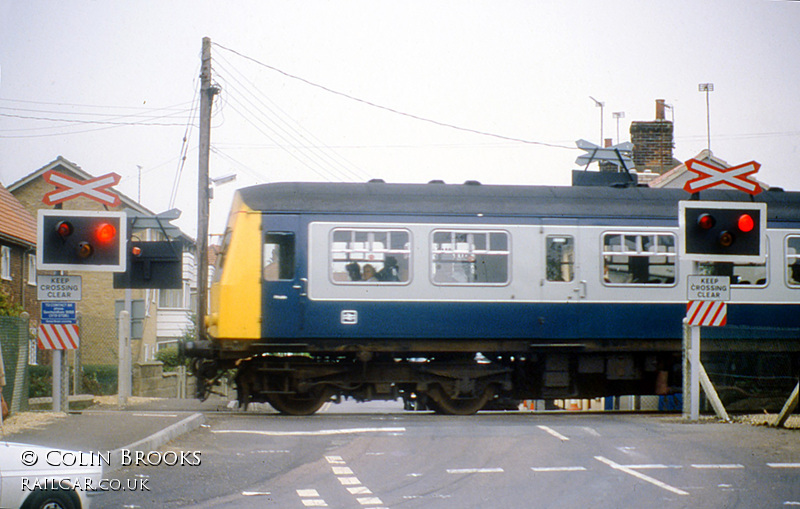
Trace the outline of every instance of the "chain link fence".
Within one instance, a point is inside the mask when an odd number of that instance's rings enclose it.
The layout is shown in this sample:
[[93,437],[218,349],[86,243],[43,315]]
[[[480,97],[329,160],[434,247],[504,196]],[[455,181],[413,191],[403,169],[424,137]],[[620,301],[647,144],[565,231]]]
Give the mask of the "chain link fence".
[[10,411],[14,413],[28,409],[28,399],[29,381],[28,364],[30,348],[29,320],[27,314],[19,317],[0,316],[0,345],[6,380],[6,385],[3,389],[3,395],[9,406]]

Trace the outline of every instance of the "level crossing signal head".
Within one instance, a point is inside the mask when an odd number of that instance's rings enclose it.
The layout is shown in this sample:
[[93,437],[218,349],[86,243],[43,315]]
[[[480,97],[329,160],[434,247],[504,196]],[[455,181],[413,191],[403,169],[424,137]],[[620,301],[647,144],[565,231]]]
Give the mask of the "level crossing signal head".
[[125,270],[126,262],[126,247],[127,241],[126,230],[127,222],[125,212],[89,211],[40,210],[38,220],[37,268],[44,270],[66,270],[119,272]]
[[765,257],[766,205],[762,203],[716,202],[695,202],[680,202],[680,214],[681,234],[683,238],[681,255],[697,261],[724,262],[763,263]]

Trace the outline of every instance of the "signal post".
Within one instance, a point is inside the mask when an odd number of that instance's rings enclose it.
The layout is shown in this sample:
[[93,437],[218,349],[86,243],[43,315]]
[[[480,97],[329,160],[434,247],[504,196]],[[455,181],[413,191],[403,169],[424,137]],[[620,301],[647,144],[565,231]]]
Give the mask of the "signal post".
[[[691,200],[679,202],[680,257],[697,262],[724,263],[764,263],[766,256],[766,230],[767,208],[765,203],[745,202],[724,202]],[[730,419],[700,361],[701,326],[724,326],[727,322],[727,303],[730,299],[731,275],[719,274],[687,276],[687,312],[683,328],[683,418],[694,422],[699,419],[699,399],[701,385],[718,416],[726,422]],[[739,190],[752,195],[762,192],[760,185],[749,177],[761,167],[756,161],[725,169],[721,169],[693,159],[685,162],[687,169],[699,175],[685,184],[684,189],[697,198],[699,191],[715,187]]]
[[[166,223],[180,216],[180,211],[175,209],[153,217],[144,217],[116,211],[55,210],[38,210],[37,269],[57,271],[57,276],[38,276],[39,298],[42,303],[42,325],[39,332],[39,348],[53,350],[53,410],[58,411],[67,410],[66,357],[61,354],[64,349],[79,351],[80,337],[80,324],[75,301],[81,300],[81,277],[67,276],[66,271],[115,272],[114,287],[127,289],[126,301],[130,300],[130,288],[180,288],[182,283],[182,244],[176,241],[156,242],[131,242],[128,236],[134,225],[143,228],[158,228],[165,234],[178,229]],[[81,182],[52,170],[44,174],[45,181],[56,185],[57,189],[46,194],[42,200],[45,204],[59,206],[64,201],[83,196],[107,206],[119,206],[120,198],[109,189],[119,181],[119,176],[113,173]],[[131,392],[130,311],[120,313],[118,390],[120,406],[124,406]]]

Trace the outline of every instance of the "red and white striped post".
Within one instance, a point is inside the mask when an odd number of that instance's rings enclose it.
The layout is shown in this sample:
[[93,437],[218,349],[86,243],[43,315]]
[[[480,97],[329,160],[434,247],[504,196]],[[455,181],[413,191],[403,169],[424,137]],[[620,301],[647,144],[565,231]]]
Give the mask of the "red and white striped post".
[[[687,285],[687,312],[684,321],[683,353],[684,361],[683,418],[695,421],[699,420],[699,407],[701,378],[705,373],[700,360],[700,326],[724,326],[727,322],[727,306],[726,301],[730,300],[730,278],[726,276],[688,276]],[[718,414],[727,415],[710,381],[703,385]]]

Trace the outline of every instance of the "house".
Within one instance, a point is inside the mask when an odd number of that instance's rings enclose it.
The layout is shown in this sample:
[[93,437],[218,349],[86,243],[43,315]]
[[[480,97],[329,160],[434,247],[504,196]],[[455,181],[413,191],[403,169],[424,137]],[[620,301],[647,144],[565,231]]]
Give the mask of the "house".
[[[683,189],[687,181],[698,177],[697,173],[689,171],[685,164],[686,163],[682,163],[652,180],[647,185],[652,188],[674,188]],[[726,169],[732,167],[729,163],[713,155],[711,151],[707,149],[703,149],[694,159],[708,164],[721,169]],[[751,177],[751,179],[759,183],[762,189],[768,190],[770,186]]]
[[4,187],[0,184],[0,293],[4,294],[3,298],[11,305],[29,313],[33,319],[38,319],[39,313],[36,297],[36,270],[35,265],[36,243],[36,220],[14,196]]
[[[164,290],[146,289],[129,291],[132,302],[132,350],[134,363],[152,360],[157,350],[165,345],[175,343],[191,325],[191,314],[192,292],[196,290],[194,263],[194,241],[181,233],[184,246],[183,261],[183,288],[176,290]],[[81,364],[116,365],[118,339],[116,318],[126,297],[126,290],[113,288],[113,274],[109,272],[90,272],[70,271],[70,275],[80,275],[82,279],[82,300],[77,304],[81,330]],[[42,178],[47,171],[53,170],[80,180],[87,180],[95,177],[75,164],[60,156],[53,161],[9,186],[8,189],[32,216],[37,215],[37,210],[49,208],[42,201],[43,196],[54,188]],[[97,202],[83,196],[61,203],[64,210],[112,210]],[[111,189],[122,201],[114,210],[122,211],[128,209],[137,215],[154,216],[153,212],[115,189]],[[163,232],[153,229],[137,230],[131,233],[142,241],[163,240]]]

